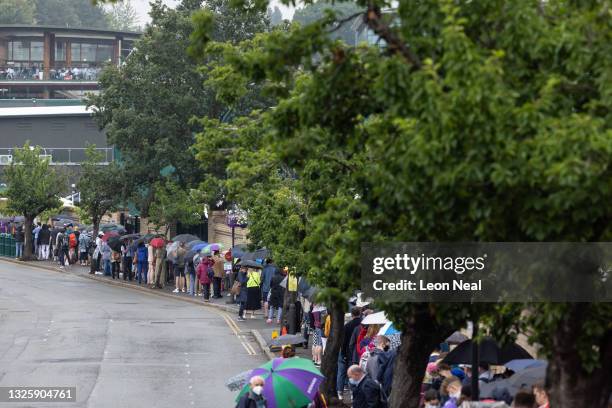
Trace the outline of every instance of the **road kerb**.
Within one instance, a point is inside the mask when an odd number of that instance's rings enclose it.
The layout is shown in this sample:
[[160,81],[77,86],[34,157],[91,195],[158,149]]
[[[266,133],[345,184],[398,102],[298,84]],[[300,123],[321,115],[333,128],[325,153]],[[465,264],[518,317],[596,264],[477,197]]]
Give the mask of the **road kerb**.
[[259,346],[266,355],[270,360],[276,358],[275,353],[271,352],[267,344],[267,343],[259,331],[255,329],[252,329],[251,332],[252,334]]

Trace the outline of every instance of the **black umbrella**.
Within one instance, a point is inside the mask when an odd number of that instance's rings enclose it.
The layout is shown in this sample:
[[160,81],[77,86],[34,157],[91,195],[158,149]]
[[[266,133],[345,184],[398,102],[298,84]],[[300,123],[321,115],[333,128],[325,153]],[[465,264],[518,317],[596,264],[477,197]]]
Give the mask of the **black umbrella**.
[[456,331],[444,341],[447,343],[452,344],[459,344],[470,339],[467,336],[462,333],[458,331]]
[[119,251],[121,250],[122,240],[123,238],[119,236],[113,236],[108,239],[108,245],[111,249],[115,251]]
[[263,268],[263,266],[261,264],[251,260],[241,260],[239,264],[241,266],[255,268]]
[[[514,359],[532,359],[533,357],[523,348],[515,343],[509,344],[501,348],[493,338],[484,338],[479,344],[478,351],[480,362],[487,363],[494,365],[502,365]],[[472,340],[466,340],[453,349],[444,359],[444,363],[451,364],[472,364]]]
[[199,240],[199,238],[191,234],[180,234],[171,239],[173,240],[171,241],[178,242],[184,242],[186,243],[194,241]]
[[537,382],[545,379],[547,366],[545,365],[538,366],[526,369],[514,374],[510,377],[505,379],[483,384],[481,388],[480,397],[485,398],[505,399],[506,395],[513,397],[519,391],[524,388],[529,389]]
[[122,239],[138,239],[142,237],[142,235],[137,233],[135,234],[130,234],[124,235],[123,234]]
[[125,233],[126,231],[124,227],[122,225],[109,223],[110,224],[104,224],[100,225],[99,230],[103,232],[114,231],[116,231],[120,233]]
[[277,347],[288,345],[303,344],[305,340],[304,335],[300,333],[301,334],[288,334],[271,339],[268,343],[268,346],[272,347],[276,346]]
[[[247,252],[243,254],[240,258],[243,260],[248,260],[253,261],[258,259],[262,259],[269,258],[270,254],[269,250],[265,248],[261,248],[263,249],[258,249],[253,252]],[[231,254],[235,257],[236,257],[233,253]]]
[[231,248],[231,251],[233,258],[241,258],[245,255],[244,254],[248,253],[248,246],[245,244],[238,244]]

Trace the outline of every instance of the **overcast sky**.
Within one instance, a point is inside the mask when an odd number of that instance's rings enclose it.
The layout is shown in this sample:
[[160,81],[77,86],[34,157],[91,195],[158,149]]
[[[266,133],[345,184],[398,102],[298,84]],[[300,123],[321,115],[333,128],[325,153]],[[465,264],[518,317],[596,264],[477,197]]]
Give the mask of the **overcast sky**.
[[[138,13],[140,22],[139,20],[138,24],[143,26],[150,21],[148,14],[150,8],[149,4],[149,0],[132,0],[132,3]],[[293,15],[294,10],[283,5],[279,1],[273,0],[272,3],[278,6],[283,14],[284,19],[291,19]],[[181,0],[163,0],[163,2],[169,6],[174,7]]]

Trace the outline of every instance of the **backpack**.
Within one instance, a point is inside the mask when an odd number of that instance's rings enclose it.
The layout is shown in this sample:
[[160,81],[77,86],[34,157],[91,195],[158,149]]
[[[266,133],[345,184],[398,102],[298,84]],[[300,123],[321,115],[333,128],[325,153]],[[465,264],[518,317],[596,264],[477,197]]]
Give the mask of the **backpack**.
[[69,236],[69,245],[71,248],[75,248],[76,247],[78,243],[77,242],[76,235],[73,233],[72,232]]

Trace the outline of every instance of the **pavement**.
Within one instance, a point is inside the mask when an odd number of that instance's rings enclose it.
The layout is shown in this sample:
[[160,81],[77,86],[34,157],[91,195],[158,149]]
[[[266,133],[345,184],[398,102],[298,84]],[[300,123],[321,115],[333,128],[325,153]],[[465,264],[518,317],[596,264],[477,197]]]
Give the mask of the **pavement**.
[[[233,407],[236,394],[225,388],[225,382],[229,377],[262,364],[270,357],[262,352],[252,331],[268,327],[262,317],[242,323],[235,323],[235,306],[218,303],[213,305],[182,295],[140,287],[132,283],[89,275],[86,268],[75,266],[62,271],[50,262],[21,263],[0,258],[0,386],[77,386],[77,403],[52,403],[56,407],[218,407]],[[14,403],[0,403],[0,407],[30,407],[50,404]]]

